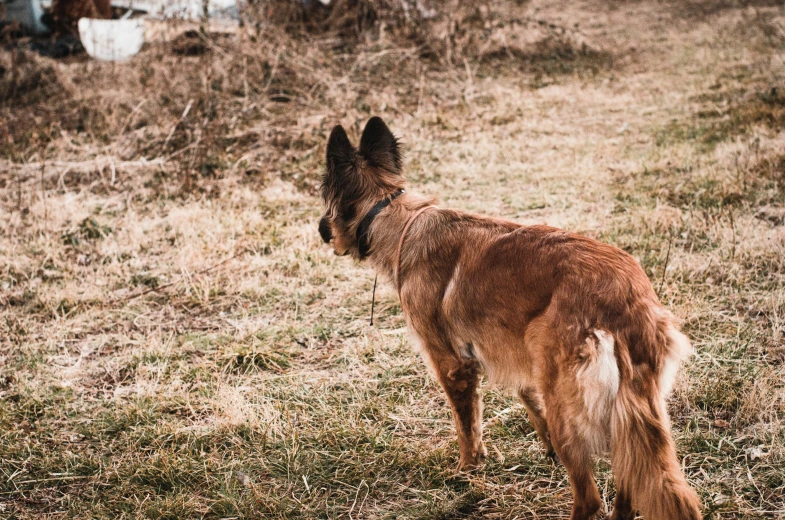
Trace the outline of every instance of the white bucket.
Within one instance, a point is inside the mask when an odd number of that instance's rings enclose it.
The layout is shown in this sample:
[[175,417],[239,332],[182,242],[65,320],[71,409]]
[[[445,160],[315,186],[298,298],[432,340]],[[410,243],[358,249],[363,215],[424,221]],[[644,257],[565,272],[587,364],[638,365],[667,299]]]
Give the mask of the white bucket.
[[139,52],[144,42],[145,25],[143,19],[131,19],[109,20],[81,18],[78,23],[80,39],[87,53],[95,59],[107,61],[125,61]]

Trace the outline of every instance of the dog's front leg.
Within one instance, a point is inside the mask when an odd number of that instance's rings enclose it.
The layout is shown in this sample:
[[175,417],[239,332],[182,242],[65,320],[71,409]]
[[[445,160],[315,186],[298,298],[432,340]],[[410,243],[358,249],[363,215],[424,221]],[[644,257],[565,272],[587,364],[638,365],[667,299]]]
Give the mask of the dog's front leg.
[[451,355],[432,356],[432,361],[440,383],[446,392],[452,411],[457,431],[460,454],[459,470],[466,470],[475,468],[483,463],[487,455],[487,450],[482,440],[482,401],[480,391],[480,364],[474,359],[464,359]]

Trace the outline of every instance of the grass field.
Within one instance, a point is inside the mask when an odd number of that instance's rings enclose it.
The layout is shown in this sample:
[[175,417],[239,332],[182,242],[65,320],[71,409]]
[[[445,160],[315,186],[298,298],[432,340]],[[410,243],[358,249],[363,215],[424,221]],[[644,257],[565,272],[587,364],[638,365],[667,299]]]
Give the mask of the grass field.
[[[569,518],[571,498],[565,470],[546,457],[521,405],[499,389],[486,389],[485,438],[491,453],[484,469],[459,474],[457,445],[446,399],[408,343],[397,295],[386,284],[377,291],[376,323],[368,325],[374,274],[364,265],[334,256],[316,232],[322,206],[317,193],[327,135],[340,122],[354,138],[370,115],[382,115],[406,146],[405,168],[412,190],[436,196],[445,206],[565,227],[619,246],[639,259],[662,299],[682,320],[697,352],[684,366],[669,404],[678,452],[689,481],[699,491],[707,518],[785,518],[785,8],[781,2],[719,0],[658,2],[534,1],[482,3],[451,35],[460,43],[440,47],[390,29],[343,41],[333,34],[293,35],[273,26],[188,38],[180,26],[154,27],[156,36],[130,63],[111,65],[77,57],[57,62],[18,48],[0,50],[0,518],[410,518]],[[607,461],[597,461],[598,482],[608,509],[615,492]],[[433,42],[449,40],[434,29]]]

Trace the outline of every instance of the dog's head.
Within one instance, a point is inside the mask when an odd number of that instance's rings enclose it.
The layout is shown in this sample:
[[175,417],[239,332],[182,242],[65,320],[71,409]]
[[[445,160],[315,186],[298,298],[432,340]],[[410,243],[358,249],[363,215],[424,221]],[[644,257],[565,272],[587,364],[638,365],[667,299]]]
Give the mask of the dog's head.
[[405,183],[401,173],[401,154],[398,141],[380,117],[373,117],[367,123],[361,136],[359,148],[353,146],[343,128],[339,125],[332,130],[327,146],[326,157],[326,169],[321,186],[321,194],[326,210],[319,223],[319,232],[326,244],[331,242],[335,253],[339,255],[351,254],[359,258],[356,233],[358,225],[365,215],[375,204],[403,188]]

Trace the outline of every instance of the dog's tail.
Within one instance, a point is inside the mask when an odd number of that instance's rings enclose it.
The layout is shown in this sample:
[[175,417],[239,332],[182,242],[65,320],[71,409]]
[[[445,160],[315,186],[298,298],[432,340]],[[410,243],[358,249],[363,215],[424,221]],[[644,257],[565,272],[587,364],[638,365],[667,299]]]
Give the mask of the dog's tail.
[[646,520],[701,520],[701,505],[696,493],[688,484],[681,470],[670,433],[670,424],[665,405],[665,399],[677,367],[683,356],[692,350],[689,341],[670,324],[661,329],[665,333],[655,335],[667,342],[667,348],[659,350],[666,352],[668,360],[660,374],[643,377],[639,374],[636,382],[628,350],[623,348],[618,349],[620,370],[623,374],[611,415],[611,461],[618,491],[625,494],[641,512]]

